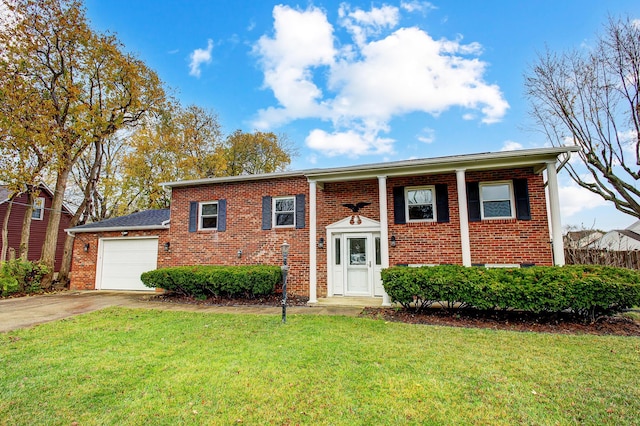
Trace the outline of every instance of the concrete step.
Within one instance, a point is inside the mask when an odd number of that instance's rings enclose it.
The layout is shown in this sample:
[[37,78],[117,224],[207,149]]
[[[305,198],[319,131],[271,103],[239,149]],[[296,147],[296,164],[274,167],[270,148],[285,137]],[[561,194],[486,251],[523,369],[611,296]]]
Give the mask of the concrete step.
[[335,297],[318,298],[318,302],[314,306],[338,306],[361,307],[368,307],[381,306],[383,301],[382,297],[355,297],[333,296]]

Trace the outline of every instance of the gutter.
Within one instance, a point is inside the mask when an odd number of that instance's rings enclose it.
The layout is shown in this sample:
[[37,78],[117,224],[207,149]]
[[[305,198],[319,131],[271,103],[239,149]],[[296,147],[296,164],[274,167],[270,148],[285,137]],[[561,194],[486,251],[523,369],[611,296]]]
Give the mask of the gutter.
[[169,229],[169,226],[163,222],[162,225],[127,226],[109,227],[77,228],[69,228],[64,230],[68,235],[73,236],[78,233],[106,232],[119,232],[126,231],[149,230],[154,230]]
[[[567,152],[564,154],[564,158],[561,162],[556,169],[556,173],[559,173],[569,161],[571,158],[571,152],[578,152],[575,150],[573,151]],[[544,187],[548,187],[548,183],[546,180],[544,183]]]

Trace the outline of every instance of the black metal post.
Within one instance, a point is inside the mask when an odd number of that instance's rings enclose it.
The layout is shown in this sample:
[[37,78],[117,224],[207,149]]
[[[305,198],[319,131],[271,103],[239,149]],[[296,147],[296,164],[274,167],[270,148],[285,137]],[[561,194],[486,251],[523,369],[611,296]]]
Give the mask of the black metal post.
[[283,265],[281,268],[283,276],[283,284],[282,291],[283,295],[282,302],[282,323],[286,323],[286,314],[287,292],[287,276],[289,267],[287,264],[287,259],[285,255],[283,261]]
[[288,263],[287,263],[290,246],[285,240],[281,246],[281,250],[283,258],[283,265],[281,268],[283,276],[283,286],[282,291],[283,295],[282,302],[282,323],[286,323],[286,314],[287,292],[287,276],[289,268]]

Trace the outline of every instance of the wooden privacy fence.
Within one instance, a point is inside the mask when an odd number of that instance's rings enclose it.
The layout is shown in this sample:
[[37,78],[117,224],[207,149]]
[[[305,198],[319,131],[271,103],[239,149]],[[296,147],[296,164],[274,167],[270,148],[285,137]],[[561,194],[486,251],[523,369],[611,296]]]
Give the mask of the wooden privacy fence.
[[640,270],[640,251],[614,251],[599,249],[581,249],[565,248],[565,263],[569,265],[573,264],[578,265],[584,265],[588,264],[609,266],[622,267],[632,269]]

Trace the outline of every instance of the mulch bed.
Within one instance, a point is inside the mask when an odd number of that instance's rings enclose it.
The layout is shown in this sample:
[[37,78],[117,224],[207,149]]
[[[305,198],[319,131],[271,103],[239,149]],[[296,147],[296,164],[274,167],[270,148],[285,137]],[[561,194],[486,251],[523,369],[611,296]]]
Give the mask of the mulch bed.
[[524,312],[504,311],[483,311],[471,309],[452,310],[438,309],[425,309],[419,312],[412,310],[389,308],[365,308],[361,316],[396,322],[472,328],[485,328],[499,330],[507,330],[525,332],[539,332],[565,334],[582,334],[632,336],[640,336],[640,322],[624,316],[608,316],[599,318],[593,323],[587,323],[571,314],[538,315]]
[[[624,316],[610,316],[599,318],[593,323],[586,323],[570,314],[538,315],[524,312],[504,311],[483,311],[471,309],[452,310],[438,309],[425,309],[419,312],[404,309],[392,308],[368,307],[363,310],[360,316],[375,319],[412,324],[419,324],[518,331],[523,332],[538,332],[568,334],[584,334],[630,336],[640,336],[640,322]],[[275,294],[252,299],[240,298],[211,297],[203,300],[174,294],[154,295],[151,300],[168,303],[179,303],[199,305],[238,306],[254,305],[273,306],[281,306],[282,294]],[[287,306],[305,306],[309,298],[293,295],[288,295]]]

